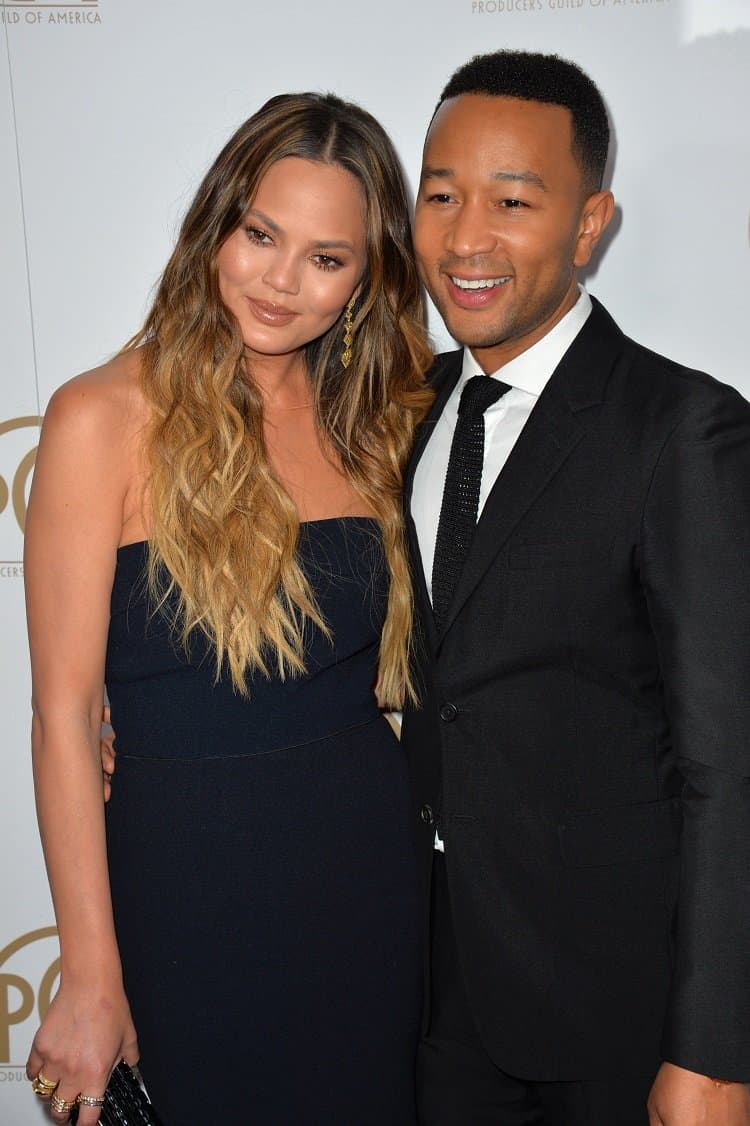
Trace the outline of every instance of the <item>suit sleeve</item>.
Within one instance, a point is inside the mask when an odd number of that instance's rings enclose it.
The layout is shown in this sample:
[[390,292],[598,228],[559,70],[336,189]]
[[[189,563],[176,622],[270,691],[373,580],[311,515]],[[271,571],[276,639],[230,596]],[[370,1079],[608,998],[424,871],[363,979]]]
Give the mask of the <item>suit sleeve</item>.
[[664,697],[674,753],[683,779],[680,885],[672,982],[662,1044],[664,1059],[699,1073],[750,1082],[750,406],[736,393],[717,384],[701,384],[699,399],[666,441],[652,479],[644,511],[642,577],[658,647]]

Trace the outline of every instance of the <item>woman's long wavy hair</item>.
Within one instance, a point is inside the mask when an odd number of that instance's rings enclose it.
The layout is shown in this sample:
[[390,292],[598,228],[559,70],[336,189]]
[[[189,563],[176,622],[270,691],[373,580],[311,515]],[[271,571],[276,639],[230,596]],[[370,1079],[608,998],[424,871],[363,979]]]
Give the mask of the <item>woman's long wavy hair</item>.
[[273,473],[264,442],[261,395],[248,368],[238,322],[221,302],[216,257],[225,240],[236,230],[271,164],[289,156],[341,166],[360,183],[366,204],[367,263],[354,311],[355,346],[349,368],[342,366],[343,317],[304,350],[319,430],[340,461],[346,476],[380,522],[390,577],[390,591],[380,649],[378,694],[382,704],[395,708],[414,693],[409,671],[412,600],[402,516],[402,473],[416,426],[431,398],[423,377],[431,358],[424,327],[423,303],[413,256],[405,183],[393,146],[377,120],[360,108],[331,95],[305,93],[275,96],[237,130],[209,170],[189,209],[144,326],[125,348],[141,346],[143,388],[153,416],[147,435],[149,517],[151,521],[149,587],[160,608],[172,607],[173,623],[184,646],[197,628],[215,646],[217,677],[226,661],[236,690],[246,695],[252,674],[287,676],[304,671],[304,628],[307,620],[327,629],[296,555],[300,522],[292,500]]

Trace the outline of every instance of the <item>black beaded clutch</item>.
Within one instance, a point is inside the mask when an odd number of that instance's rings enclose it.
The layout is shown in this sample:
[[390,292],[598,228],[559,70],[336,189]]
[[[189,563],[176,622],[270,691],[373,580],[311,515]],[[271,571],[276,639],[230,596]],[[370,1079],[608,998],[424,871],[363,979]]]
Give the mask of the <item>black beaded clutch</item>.
[[113,1072],[105,1093],[105,1100],[99,1119],[100,1126],[162,1126],[162,1122],[142,1088],[136,1075],[126,1062],[122,1059]]
[[162,1122],[142,1088],[135,1073],[123,1059],[113,1071],[104,1096],[104,1104],[100,1111],[99,1126],[163,1126]]

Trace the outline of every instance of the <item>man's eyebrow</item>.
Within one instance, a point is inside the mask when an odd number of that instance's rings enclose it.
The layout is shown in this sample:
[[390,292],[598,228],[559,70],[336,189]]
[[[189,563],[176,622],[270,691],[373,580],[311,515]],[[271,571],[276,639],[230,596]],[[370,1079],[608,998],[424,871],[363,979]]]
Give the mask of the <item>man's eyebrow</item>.
[[548,190],[542,178],[536,173],[531,171],[511,170],[500,170],[492,173],[492,179],[498,181],[507,181],[520,182],[537,187],[544,191]]
[[[539,188],[544,191],[548,190],[541,176],[534,172],[526,170],[499,170],[491,174],[491,179],[496,181],[524,183]],[[451,179],[455,177],[455,170],[448,167],[424,166],[420,177],[423,182],[430,179]]]
[[443,167],[438,167],[425,165],[422,169],[421,176],[422,181],[435,178],[446,179],[452,178],[455,174],[454,169]]

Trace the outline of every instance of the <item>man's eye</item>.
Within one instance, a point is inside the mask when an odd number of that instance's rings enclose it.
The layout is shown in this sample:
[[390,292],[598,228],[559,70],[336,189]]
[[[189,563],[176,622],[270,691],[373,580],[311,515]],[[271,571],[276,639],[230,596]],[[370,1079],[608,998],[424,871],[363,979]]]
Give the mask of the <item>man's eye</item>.
[[426,197],[427,202],[446,203],[450,202],[452,197],[447,193],[432,193]]
[[527,206],[524,201],[518,199],[513,198],[509,199],[501,200],[501,206],[508,209],[520,209]]

